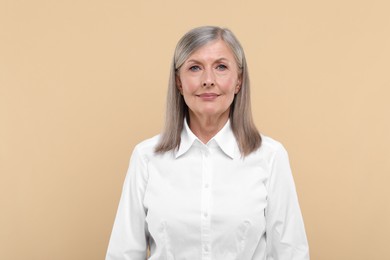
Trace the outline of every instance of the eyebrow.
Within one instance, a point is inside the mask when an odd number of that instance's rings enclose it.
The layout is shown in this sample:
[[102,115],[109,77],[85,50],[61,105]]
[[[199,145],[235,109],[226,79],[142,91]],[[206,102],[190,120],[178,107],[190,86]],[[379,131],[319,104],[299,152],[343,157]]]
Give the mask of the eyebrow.
[[[226,62],[230,62],[229,61],[227,58],[222,57],[217,59],[212,63]],[[186,63],[201,63],[201,62],[195,59],[189,59],[191,60],[187,60]]]

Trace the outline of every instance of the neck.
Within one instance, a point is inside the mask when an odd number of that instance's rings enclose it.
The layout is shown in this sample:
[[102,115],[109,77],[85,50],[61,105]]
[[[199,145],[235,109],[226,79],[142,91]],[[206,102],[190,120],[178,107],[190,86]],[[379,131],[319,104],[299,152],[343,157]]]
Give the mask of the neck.
[[194,134],[205,144],[217,134],[224,126],[228,120],[229,119],[229,115],[228,113],[220,115],[221,116],[216,117],[200,116],[190,113],[189,127]]

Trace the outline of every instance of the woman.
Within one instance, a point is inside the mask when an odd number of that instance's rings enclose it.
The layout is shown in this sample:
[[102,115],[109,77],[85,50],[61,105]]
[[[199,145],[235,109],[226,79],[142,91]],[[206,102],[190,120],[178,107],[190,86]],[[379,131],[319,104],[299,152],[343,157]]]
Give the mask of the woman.
[[172,65],[168,93],[165,129],[162,134],[138,144],[134,150],[125,182],[107,253],[106,260],[145,259],[149,247],[151,259],[172,259],[259,260],[267,259],[296,260],[309,259],[307,239],[286,151],[280,143],[259,133],[254,125],[251,113],[248,71],[243,49],[230,30],[208,26],[193,29],[183,36],[176,48]]

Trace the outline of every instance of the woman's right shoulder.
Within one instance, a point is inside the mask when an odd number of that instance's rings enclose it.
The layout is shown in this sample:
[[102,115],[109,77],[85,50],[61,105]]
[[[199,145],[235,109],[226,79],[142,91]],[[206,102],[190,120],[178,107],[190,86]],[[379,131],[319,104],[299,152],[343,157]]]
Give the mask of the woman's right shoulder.
[[134,147],[134,151],[132,152],[136,152],[139,153],[143,155],[152,155],[154,154],[154,150],[159,141],[160,137],[160,134],[144,140],[139,143]]

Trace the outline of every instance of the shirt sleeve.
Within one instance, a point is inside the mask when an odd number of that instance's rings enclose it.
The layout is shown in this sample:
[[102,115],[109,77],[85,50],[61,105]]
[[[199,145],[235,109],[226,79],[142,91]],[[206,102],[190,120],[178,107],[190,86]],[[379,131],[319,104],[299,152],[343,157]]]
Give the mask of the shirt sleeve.
[[132,155],[124,184],[114,224],[110,239],[106,256],[106,260],[145,260],[147,251],[147,231],[145,219],[146,215],[146,210],[143,205],[143,200],[147,182],[147,168],[145,160],[144,160],[136,147]]
[[268,191],[266,215],[267,260],[309,260],[309,250],[304,225],[293,178],[289,162],[288,154],[284,147],[280,145],[273,158],[271,164],[271,172],[268,184]]

